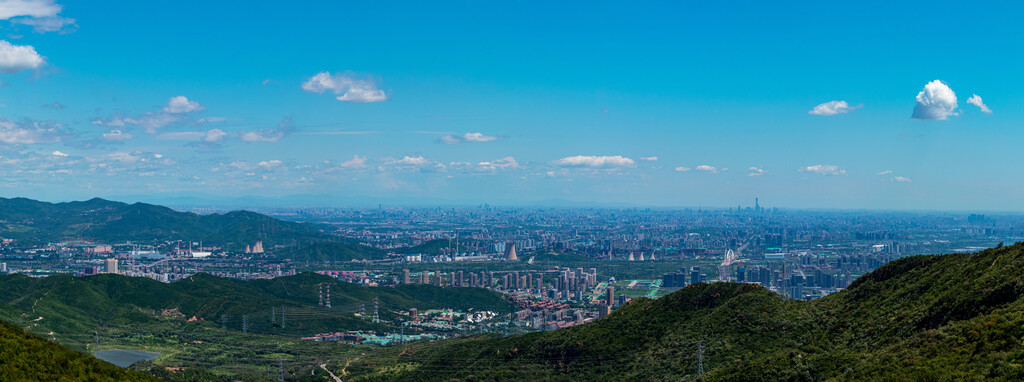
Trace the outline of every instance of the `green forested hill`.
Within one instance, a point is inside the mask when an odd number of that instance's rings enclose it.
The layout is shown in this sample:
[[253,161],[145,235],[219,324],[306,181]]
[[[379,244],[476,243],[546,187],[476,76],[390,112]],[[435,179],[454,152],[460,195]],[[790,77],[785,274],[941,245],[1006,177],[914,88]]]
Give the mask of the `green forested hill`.
[[355,260],[370,260],[381,259],[387,256],[385,251],[372,247],[366,246],[350,240],[345,239],[341,241],[328,241],[320,242],[289,248],[279,251],[274,255],[278,258],[294,261],[319,263],[322,262],[341,262]]
[[[0,319],[28,327],[35,333],[54,333],[47,336],[73,345],[77,342],[89,342],[95,328],[132,326],[142,329],[166,319],[161,313],[166,309],[188,317],[194,316],[218,323],[222,315],[230,316],[236,324],[243,315],[248,315],[250,332],[272,334],[307,335],[328,331],[367,329],[378,326],[352,316],[364,304],[371,306],[375,297],[379,300],[383,317],[390,317],[392,310],[442,308],[467,309],[471,308],[508,312],[510,304],[498,293],[476,288],[445,288],[429,286],[366,287],[311,273],[265,280],[242,281],[199,274],[169,285],[149,279],[106,274],[77,278],[63,275],[32,279],[21,275],[0,275]],[[329,310],[318,306],[318,285],[329,285],[333,307]],[[289,322],[284,328],[271,323],[270,315],[273,310],[278,321],[282,307],[288,312]]]
[[9,381],[157,381],[158,379],[136,372],[127,370],[74,351],[31,334],[25,332],[21,329],[5,322],[0,322],[0,380]]
[[266,247],[278,244],[297,244],[305,242],[326,240],[328,236],[320,232],[312,225],[282,221],[268,216],[246,211],[236,211],[223,214],[202,215],[175,211],[166,207],[142,203],[129,204],[96,198],[81,202],[49,203],[23,198],[0,198],[0,237],[17,239],[24,242],[50,242],[68,239],[85,239],[103,242],[147,241],[181,239],[205,242],[236,250],[261,239]]
[[[658,380],[757,381],[806,380],[1024,380],[1024,243],[971,254],[908,257],[891,263],[863,277],[841,293],[809,302],[789,300],[756,285],[727,283],[697,284],[657,300],[639,299],[596,322],[557,331],[502,338],[486,336],[439,343],[413,345],[353,363],[354,380],[430,381],[435,380]],[[698,347],[703,348],[703,375],[698,376]]]

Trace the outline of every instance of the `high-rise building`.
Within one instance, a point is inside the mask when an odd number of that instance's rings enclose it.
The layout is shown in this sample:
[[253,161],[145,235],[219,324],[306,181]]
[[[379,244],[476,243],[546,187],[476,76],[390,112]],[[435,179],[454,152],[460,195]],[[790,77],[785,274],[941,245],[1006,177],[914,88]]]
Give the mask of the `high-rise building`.
[[4,263],[0,263],[0,273],[4,274],[7,273],[7,263],[3,262]]
[[405,284],[410,284],[410,270],[408,269],[403,269],[402,283]]
[[609,306],[614,305],[615,287],[611,285],[609,285],[606,290],[606,299],[607,303]]
[[116,274],[118,273],[118,263],[117,259],[113,258],[109,258],[105,260],[105,267],[104,269],[105,273],[109,273]]

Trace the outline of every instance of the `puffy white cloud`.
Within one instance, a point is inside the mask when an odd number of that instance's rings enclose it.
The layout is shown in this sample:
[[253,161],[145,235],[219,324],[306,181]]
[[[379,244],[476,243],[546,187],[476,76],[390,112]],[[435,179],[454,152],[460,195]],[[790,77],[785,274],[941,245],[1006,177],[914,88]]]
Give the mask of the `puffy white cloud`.
[[493,141],[501,139],[500,137],[491,136],[487,136],[478,132],[473,133],[467,133],[463,135],[463,140],[470,142],[486,142]]
[[167,105],[162,109],[166,113],[175,114],[197,112],[201,112],[205,110],[205,107],[195,101],[190,100],[183,96],[177,96],[169,98]]
[[58,150],[56,150],[51,153],[52,156],[65,157],[66,157],[69,155],[65,153]]
[[[132,125],[143,127],[147,133],[156,134],[158,130],[166,126],[173,124],[186,122],[193,118],[194,114],[204,111],[205,107],[194,101],[189,100],[184,96],[176,96],[168,99],[167,103],[160,111],[152,112],[147,112],[137,116],[123,116],[119,114],[115,114],[108,117],[93,119],[90,124],[112,127],[124,127],[128,125]],[[192,124],[199,124],[207,122],[213,122],[210,120],[200,119]],[[210,117],[210,119],[216,119],[222,117]]]
[[983,113],[988,114],[992,114],[992,110],[986,105],[984,103],[981,97],[974,93],[967,101],[967,103],[977,106]]
[[478,167],[479,166],[486,169],[511,168],[515,168],[519,167],[519,164],[512,155],[495,160],[491,161],[486,161],[478,163]]
[[695,168],[698,171],[708,172],[712,173],[716,173],[719,171],[716,167],[708,165],[700,165]]
[[893,172],[892,170],[885,170],[876,174],[876,175],[882,176],[890,174],[894,173]]
[[392,162],[393,164],[411,166],[423,166],[428,165],[433,162],[421,156],[414,157],[406,156],[404,158]]
[[276,128],[246,132],[241,135],[240,139],[247,142],[276,142],[285,137],[294,130],[290,119],[286,119],[281,121]]
[[659,158],[656,156],[651,156],[647,157],[643,157],[639,158],[640,160],[647,161],[657,161]]
[[896,176],[892,178],[894,180],[892,181],[903,183],[911,183],[912,181],[911,179],[906,177],[900,176]]
[[37,69],[43,66],[45,62],[44,58],[37,53],[33,46],[25,45],[14,45],[5,40],[0,40],[0,72],[11,74],[31,69]]
[[282,161],[278,160],[271,160],[267,161],[262,161],[257,164],[260,167],[266,169],[273,169],[278,167],[282,165]]
[[429,172],[446,171],[447,167],[443,164],[430,159],[425,158],[422,156],[406,156],[401,159],[392,159],[387,161],[386,164],[400,170],[418,170],[422,172]]
[[850,112],[863,106],[862,105],[854,106],[850,106],[845,100],[835,100],[823,103],[816,106],[807,114],[829,116]]
[[340,164],[342,167],[351,168],[363,168],[367,167],[366,162],[366,157],[361,157],[357,155],[353,155],[353,159],[344,162]]
[[387,97],[384,91],[377,88],[373,80],[365,79],[358,79],[349,74],[337,73],[333,75],[329,72],[325,71],[318,74],[310,78],[300,86],[304,91],[321,94],[327,90],[335,94],[341,94],[335,99],[345,102],[356,102],[361,103],[385,101]]
[[618,155],[614,156],[583,156],[581,155],[562,158],[554,162],[557,165],[565,167],[609,168],[636,167],[635,161],[629,158]]
[[802,168],[799,172],[806,172],[829,176],[842,175],[846,175],[846,170],[842,169],[837,166],[833,165],[823,165],[819,164],[817,165],[813,165]]
[[677,166],[674,170],[678,172],[687,172],[691,170],[691,168],[682,166],[678,167]]
[[11,144],[31,144],[54,143],[59,141],[69,134],[63,124],[50,121],[34,121],[16,122],[5,119],[0,119],[0,143]]
[[132,139],[132,134],[122,132],[121,130],[116,129],[112,129],[102,135],[103,139],[110,141],[120,141]]
[[747,175],[750,176],[761,176],[765,174],[767,172],[763,169],[758,167],[752,167],[754,166],[751,167],[747,170],[751,172]]
[[447,144],[456,144],[462,142],[489,142],[504,139],[504,137],[494,136],[488,136],[478,132],[466,133],[460,136],[448,134],[439,138],[439,142]]
[[915,108],[912,115],[912,119],[931,120],[946,120],[948,117],[957,115],[957,97],[951,88],[946,84],[940,80],[934,80],[925,85],[924,89],[917,95]]
[[62,6],[56,3],[52,0],[0,0],[0,19],[9,19],[15,17],[19,17],[23,16],[37,18],[51,17],[56,15],[62,10]]

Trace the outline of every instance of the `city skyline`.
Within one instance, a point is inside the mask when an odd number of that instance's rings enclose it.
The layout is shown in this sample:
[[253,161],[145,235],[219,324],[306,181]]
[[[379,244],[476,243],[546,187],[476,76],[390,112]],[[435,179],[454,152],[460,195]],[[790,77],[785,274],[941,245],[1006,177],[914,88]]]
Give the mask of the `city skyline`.
[[[952,4],[759,4],[734,5],[655,3],[626,6],[610,3],[521,4],[515,7],[469,3],[444,8],[405,2],[401,14],[389,10],[397,5],[316,3],[304,9],[256,4],[241,10],[229,5],[181,1],[172,7],[128,2],[85,3],[43,0],[0,0],[0,161],[0,196],[62,201],[99,197],[159,203],[168,200],[252,200],[272,207],[279,200],[324,200],[323,205],[538,204],[554,201],[565,204],[684,207],[749,205],[758,196],[764,206],[788,208],[1024,211],[1012,144],[1021,137],[1021,50],[1011,18],[1024,7],[1011,2],[974,8]],[[929,23],[956,15],[957,25]]]

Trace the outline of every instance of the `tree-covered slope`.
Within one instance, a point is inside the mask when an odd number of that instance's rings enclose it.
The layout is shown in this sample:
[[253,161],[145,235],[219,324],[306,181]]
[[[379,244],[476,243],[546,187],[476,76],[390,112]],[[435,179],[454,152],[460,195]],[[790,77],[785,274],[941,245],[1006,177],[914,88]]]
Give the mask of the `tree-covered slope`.
[[[485,336],[441,343],[412,345],[388,354],[363,359],[349,367],[356,380],[632,380],[722,380],[731,381],[830,380],[1024,380],[1024,243],[977,253],[910,257],[892,262],[863,277],[841,293],[809,302],[789,300],[755,285],[724,283],[694,285],[657,300],[638,299],[597,322],[556,331],[503,338]],[[697,376],[699,359],[706,373]]]
[[381,259],[386,257],[386,253],[382,250],[364,245],[358,243],[350,240],[343,240],[341,241],[327,241],[319,242],[288,248],[278,252],[275,254],[277,258],[286,259],[293,261],[319,263],[326,262],[342,262],[354,260],[372,260]]
[[[169,312],[216,322],[225,314],[237,324],[243,315],[248,316],[250,332],[291,335],[308,335],[320,332],[374,328],[379,326],[352,316],[363,305],[371,306],[376,297],[380,303],[382,319],[393,317],[392,310],[444,308],[489,310],[508,312],[511,304],[496,292],[475,288],[445,288],[430,286],[366,287],[337,280],[323,275],[306,273],[266,280],[243,281],[200,274],[167,285],[150,279],[107,274],[76,278],[64,275],[33,279],[20,275],[0,275],[0,319],[29,327],[34,333],[51,333],[54,339],[77,338],[90,339],[89,335],[98,327],[134,325],[141,328],[165,319]],[[319,306],[319,286],[329,287],[333,307],[328,309]],[[283,328],[279,321],[282,308],[289,322]]]
[[282,221],[268,216],[246,211],[236,211],[223,214],[202,215],[175,211],[166,207],[142,203],[129,204],[96,198],[81,202],[47,203],[24,198],[0,199],[0,237],[17,239],[29,243],[58,241],[68,239],[86,239],[100,242],[149,241],[181,239],[199,241],[237,250],[258,240],[262,240],[267,248],[279,244],[293,245],[324,240],[329,237],[311,225]]
[[0,380],[13,381],[157,381],[158,379],[136,372],[124,369],[77,352],[34,335],[25,332],[21,329],[5,322],[0,322]]

